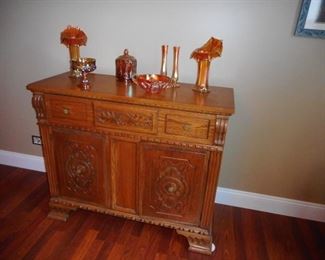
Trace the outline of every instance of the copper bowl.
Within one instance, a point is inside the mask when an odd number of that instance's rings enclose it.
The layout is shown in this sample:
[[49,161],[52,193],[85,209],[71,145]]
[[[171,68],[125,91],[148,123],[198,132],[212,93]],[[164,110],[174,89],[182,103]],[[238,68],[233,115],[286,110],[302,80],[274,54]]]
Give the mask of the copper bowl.
[[156,74],[143,74],[141,75],[133,75],[132,79],[134,83],[142,88],[148,93],[154,94],[158,94],[163,90],[169,87],[172,87],[172,81],[170,77],[164,75]]

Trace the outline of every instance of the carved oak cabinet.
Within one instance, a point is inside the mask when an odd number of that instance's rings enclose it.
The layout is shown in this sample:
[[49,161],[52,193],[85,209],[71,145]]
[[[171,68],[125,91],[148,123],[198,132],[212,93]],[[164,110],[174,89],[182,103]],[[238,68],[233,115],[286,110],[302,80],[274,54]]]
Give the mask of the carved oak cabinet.
[[192,91],[193,85],[181,83],[179,88],[167,90],[159,95],[148,95],[140,88],[117,81],[114,76],[95,74],[88,75],[93,88],[89,91],[82,91],[77,87],[79,80],[71,78],[65,73],[27,85],[27,89],[33,92],[32,103],[35,110],[43,143],[43,151],[50,190],[49,217],[61,220],[67,220],[70,211],[80,208],[172,228],[187,238],[190,250],[207,254],[212,253],[212,225],[214,202],[221,160],[229,117],[234,111],[233,89],[229,88],[213,87],[207,96]]

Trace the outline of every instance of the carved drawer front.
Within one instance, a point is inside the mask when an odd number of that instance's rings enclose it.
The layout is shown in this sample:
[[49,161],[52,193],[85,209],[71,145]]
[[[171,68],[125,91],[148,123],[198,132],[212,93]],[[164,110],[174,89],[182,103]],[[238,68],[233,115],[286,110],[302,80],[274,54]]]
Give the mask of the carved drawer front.
[[132,105],[119,104],[108,102],[94,102],[95,110],[95,125],[101,127],[123,130],[128,131],[133,131],[143,133],[157,133],[157,113],[156,109],[144,108],[140,106]]
[[209,156],[209,152],[203,151],[198,151],[186,149],[176,149],[172,146],[152,144],[142,144],[141,148],[140,171],[141,177],[140,188],[141,192],[142,214],[147,216],[163,218],[198,225],[200,220],[205,191],[207,171],[207,167]]
[[53,135],[56,165],[57,169],[59,190],[60,196],[63,196],[81,201],[90,202],[106,206],[105,183],[106,181],[104,171],[105,154],[104,151],[104,138],[100,135],[85,133],[80,131],[64,129],[53,129]]
[[61,123],[70,123],[75,124],[90,125],[92,121],[92,106],[90,101],[88,100],[78,98],[74,98],[62,96],[51,95],[47,95],[45,98],[47,112],[49,120],[54,122]]
[[185,112],[165,111],[161,111],[160,116],[160,132],[164,135],[173,136],[180,139],[187,141],[191,141],[204,143],[211,144],[213,143],[215,127],[215,116],[211,115],[202,114]]

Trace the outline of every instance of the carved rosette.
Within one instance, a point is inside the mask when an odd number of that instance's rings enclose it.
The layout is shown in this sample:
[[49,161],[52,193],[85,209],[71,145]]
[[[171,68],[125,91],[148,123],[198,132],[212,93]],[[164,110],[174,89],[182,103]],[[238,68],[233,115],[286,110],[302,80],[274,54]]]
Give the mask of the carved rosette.
[[189,185],[186,179],[186,174],[194,170],[194,168],[188,160],[178,159],[166,157],[159,160],[159,173],[158,177],[155,182],[155,196],[156,194],[155,203],[159,210],[173,211],[173,213],[182,213],[187,201],[189,192]]
[[228,116],[224,116],[218,115],[216,118],[216,126],[215,143],[217,145],[224,146],[226,136],[228,125],[228,121],[229,117]]
[[103,124],[111,124],[119,126],[129,126],[138,127],[146,129],[152,129],[153,127],[153,115],[149,115],[140,113],[128,112],[111,111],[105,110],[98,110],[100,111],[96,111],[96,121]]
[[67,180],[67,188],[71,191],[76,193],[80,193],[87,194],[91,192],[93,184],[95,181],[96,176],[95,171],[95,149],[92,145],[88,145],[73,143],[68,143],[66,147],[68,150],[68,157],[65,163],[65,168]]
[[43,95],[39,94],[34,94],[32,98],[32,105],[36,112],[36,116],[38,119],[45,118],[45,105]]

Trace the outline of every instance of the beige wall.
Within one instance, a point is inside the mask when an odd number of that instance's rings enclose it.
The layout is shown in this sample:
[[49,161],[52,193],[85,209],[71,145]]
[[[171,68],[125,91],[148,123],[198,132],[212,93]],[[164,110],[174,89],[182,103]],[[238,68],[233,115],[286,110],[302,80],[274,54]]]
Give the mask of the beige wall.
[[186,82],[194,82],[196,75],[196,62],[189,59],[191,51],[202,44],[212,35],[224,40],[224,52],[222,58],[213,61],[210,73],[210,85],[234,86],[236,97],[236,115],[231,119],[219,186],[315,202],[325,203],[325,53],[325,41],[320,39],[294,37],[293,33],[299,9],[300,0],[271,1],[266,0],[210,1],[25,1],[0,1],[0,87],[1,91],[0,98],[0,149],[22,153],[41,155],[40,148],[31,144],[31,135],[39,133],[35,124],[35,116],[30,103],[31,94],[24,89],[27,83],[68,70],[68,51],[59,41],[59,34],[68,24],[77,25],[85,30],[89,38],[87,46],[82,48],[82,55],[97,57],[98,73],[114,74],[114,60],[126,47],[138,60],[138,72],[158,72],[160,65],[160,44],[181,45],[180,66],[180,80]]

